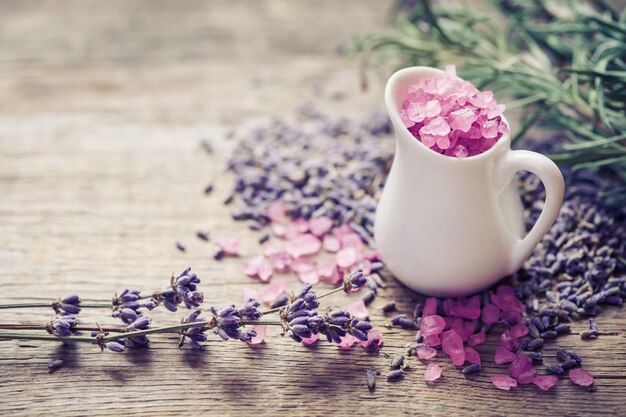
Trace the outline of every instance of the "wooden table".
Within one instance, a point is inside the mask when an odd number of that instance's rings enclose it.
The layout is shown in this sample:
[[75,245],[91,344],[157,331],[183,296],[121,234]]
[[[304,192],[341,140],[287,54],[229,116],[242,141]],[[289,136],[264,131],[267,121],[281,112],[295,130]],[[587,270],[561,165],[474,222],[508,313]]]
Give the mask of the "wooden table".
[[[228,208],[221,205],[233,178],[225,172],[225,160],[235,144],[225,133],[256,118],[289,115],[303,100],[315,98],[325,111],[361,117],[370,106],[382,106],[380,82],[366,94],[359,91],[358,60],[337,56],[336,47],[356,34],[383,27],[388,1],[232,1],[214,0],[210,2],[92,1],[0,2],[0,303],[50,299],[76,292],[85,298],[104,299],[128,285],[150,291],[165,285],[170,274],[190,264],[201,277],[207,305],[241,301],[243,287],[263,288],[243,275],[243,260],[213,261],[214,245],[194,238],[195,230],[208,229],[212,235],[241,237],[243,259],[258,253],[257,237],[242,224],[230,220]],[[495,390],[488,377],[502,371],[491,365],[496,342],[495,334],[480,350],[487,369],[468,380],[443,359],[444,378],[431,388],[422,381],[424,366],[417,363],[402,383],[392,384],[380,379],[375,393],[368,393],[363,372],[368,368],[387,370],[388,360],[383,354],[372,356],[359,349],[347,352],[326,344],[308,350],[271,332],[267,344],[253,348],[237,342],[225,343],[212,338],[203,352],[178,351],[175,336],[154,336],[150,350],[132,350],[123,355],[102,353],[94,346],[61,347],[58,343],[0,341],[0,415],[269,415],[563,415],[626,415],[626,372],[625,315],[622,309],[611,309],[596,320],[603,334],[596,342],[583,342],[576,334],[586,324],[574,323],[574,334],[559,339],[559,346],[577,349],[596,378],[596,392],[589,392],[565,380],[547,394],[530,385],[507,392]],[[408,310],[416,295],[392,282],[371,307],[373,323],[383,323],[379,308],[387,300],[397,300],[401,309]],[[48,320],[52,310],[1,310],[0,322]],[[413,338],[410,332],[386,328],[384,353],[394,356]],[[85,321],[115,322],[102,311],[87,310],[81,313]],[[200,138],[212,138],[217,152],[210,158],[199,147]],[[64,358],[67,366],[49,375],[46,365],[53,358]],[[160,323],[178,321],[181,315],[151,314]],[[208,180],[215,181],[215,194],[205,198],[202,190]],[[186,254],[174,249],[176,239],[188,245]],[[348,94],[345,100],[331,100],[338,93]]]

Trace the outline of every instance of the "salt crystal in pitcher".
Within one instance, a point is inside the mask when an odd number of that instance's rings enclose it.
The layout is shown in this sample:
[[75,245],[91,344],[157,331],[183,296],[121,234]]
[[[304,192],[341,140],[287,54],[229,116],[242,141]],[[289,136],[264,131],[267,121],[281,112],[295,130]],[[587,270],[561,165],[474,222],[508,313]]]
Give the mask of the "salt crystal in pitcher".
[[[394,161],[377,208],[375,223],[375,240],[383,261],[398,279],[413,290],[436,296],[457,296],[466,295],[482,290],[500,279],[518,270],[556,219],[563,201],[564,187],[563,177],[556,165],[549,158],[534,152],[510,149],[510,135],[505,135],[491,148],[482,154],[462,159],[454,158],[439,154],[429,149],[412,135],[402,122],[399,111],[409,85],[422,79],[435,77],[444,73],[440,70],[427,67],[412,67],[398,71],[390,79],[385,90],[385,102],[397,136]],[[541,215],[529,233],[525,234],[523,212],[517,188],[513,181],[514,174],[521,170],[529,171],[541,178],[546,190],[546,201]]]

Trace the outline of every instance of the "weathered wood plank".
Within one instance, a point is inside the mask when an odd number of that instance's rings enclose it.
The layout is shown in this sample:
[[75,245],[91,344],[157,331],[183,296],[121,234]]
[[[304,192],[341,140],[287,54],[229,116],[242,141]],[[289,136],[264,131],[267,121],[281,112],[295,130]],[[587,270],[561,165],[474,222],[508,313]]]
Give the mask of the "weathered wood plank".
[[[358,93],[357,62],[333,55],[338,40],[382,25],[386,5],[378,2],[241,2],[79,2],[0,2],[0,238],[0,302],[43,299],[78,291],[84,298],[105,298],[128,284],[148,291],[162,286],[171,272],[190,264],[203,279],[207,305],[241,300],[243,286],[262,287],[245,277],[241,260],[212,261],[214,246],[194,238],[196,229],[207,229],[214,235],[241,236],[243,258],[257,254],[256,235],[229,219],[228,208],[222,205],[232,178],[224,172],[224,160],[235,144],[222,138],[232,127],[260,117],[287,115],[305,99],[318,97],[328,112],[362,115],[369,106],[382,104],[380,86],[366,94]],[[563,380],[552,393],[541,393],[531,385],[508,393],[494,390],[487,378],[504,367],[491,367],[469,381],[444,360],[444,380],[431,389],[422,382],[423,366],[418,364],[400,385],[380,381],[374,394],[366,391],[364,369],[386,369],[388,361],[383,355],[371,356],[359,349],[346,353],[326,344],[310,350],[280,338],[274,329],[267,344],[257,348],[211,340],[203,353],[178,351],[174,336],[154,336],[151,350],[120,355],[101,353],[92,346],[63,347],[48,343],[0,341],[0,414],[33,416],[60,412],[69,415],[174,415],[179,414],[250,415],[351,415],[362,413],[389,415],[626,415],[623,391],[626,386],[626,318],[621,309],[611,309],[596,320],[604,335],[594,342],[583,342],[574,334],[559,339],[559,346],[577,349],[598,381],[592,394]],[[375,323],[385,320],[377,309],[393,298],[407,311],[415,295],[392,282],[371,309]],[[412,333],[385,329],[385,352],[391,356],[402,351]],[[49,311],[1,311],[2,322],[46,320]],[[200,137],[214,138],[216,154],[209,158],[198,146]],[[57,373],[47,374],[46,365],[53,356],[63,358],[69,363]],[[486,363],[492,362],[496,339],[478,349]],[[83,311],[84,320],[110,323],[104,312]],[[155,310],[153,316],[156,322],[172,322],[180,317]],[[201,191],[208,180],[215,180],[215,194],[205,198]],[[184,255],[173,247],[177,238],[188,246]],[[329,100],[334,92],[348,92],[347,100]],[[346,301],[339,295],[328,302],[338,304]],[[577,322],[575,332],[586,326]],[[319,97],[316,85],[324,85]]]

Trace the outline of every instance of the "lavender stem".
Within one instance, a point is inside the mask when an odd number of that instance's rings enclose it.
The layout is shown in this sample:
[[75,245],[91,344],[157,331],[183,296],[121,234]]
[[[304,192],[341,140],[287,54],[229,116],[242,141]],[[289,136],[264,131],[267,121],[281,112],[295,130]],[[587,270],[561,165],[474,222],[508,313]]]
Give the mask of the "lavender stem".
[[[0,330],[47,330],[47,326],[43,325],[33,324],[12,324],[0,323]],[[95,326],[78,326],[72,327],[72,331],[97,331],[101,330],[107,332],[125,332],[125,327],[99,327]]]
[[[7,309],[28,308],[51,308],[53,303],[19,303],[17,304],[0,304],[0,309]],[[78,306],[81,308],[111,308],[111,303],[105,304],[82,304],[82,303]]]

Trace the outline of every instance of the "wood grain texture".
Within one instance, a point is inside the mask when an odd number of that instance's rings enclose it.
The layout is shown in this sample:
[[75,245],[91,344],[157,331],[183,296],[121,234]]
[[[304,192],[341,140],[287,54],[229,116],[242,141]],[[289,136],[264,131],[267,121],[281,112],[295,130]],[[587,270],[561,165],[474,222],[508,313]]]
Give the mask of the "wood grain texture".
[[[128,285],[150,291],[163,285],[171,273],[189,264],[202,276],[207,305],[241,300],[243,287],[263,288],[244,276],[242,260],[213,261],[214,245],[194,238],[195,230],[208,229],[213,236],[236,236],[242,238],[242,259],[258,253],[257,235],[229,219],[228,208],[221,204],[233,180],[225,170],[225,159],[236,144],[224,134],[255,119],[292,114],[292,110],[305,99],[319,99],[326,111],[361,117],[370,106],[382,106],[380,85],[367,93],[359,93],[358,62],[335,55],[336,46],[353,35],[382,27],[388,3],[376,1],[216,1],[0,2],[0,303],[54,297],[78,291],[84,298],[101,299]],[[386,370],[388,362],[384,355],[368,355],[360,349],[348,352],[323,344],[311,350],[279,337],[274,329],[267,344],[256,348],[211,339],[204,352],[178,351],[174,336],[153,336],[152,349],[120,355],[101,353],[92,346],[63,347],[53,343],[0,341],[0,414],[5,415],[269,415],[478,415],[626,415],[623,392],[626,387],[626,318],[622,309],[610,309],[596,320],[604,334],[595,342],[583,342],[575,334],[558,339],[559,346],[577,349],[597,381],[594,393],[562,380],[549,394],[527,385],[510,392],[496,391],[487,378],[505,369],[492,364],[496,336],[479,350],[488,369],[468,380],[443,359],[444,379],[431,388],[422,381],[424,366],[417,363],[402,383],[390,384],[381,379],[374,394],[366,390],[364,369]],[[405,311],[417,296],[392,281],[370,309],[376,324],[384,320],[378,308],[394,298]],[[385,328],[385,353],[394,356],[412,337],[411,332]],[[47,320],[50,311],[1,311],[2,322]],[[84,320],[114,323],[104,312],[83,311]],[[200,138],[212,138],[217,152],[209,158],[199,147]],[[46,366],[51,358],[63,358],[68,365],[49,375]],[[172,323],[181,317],[158,311],[152,315],[157,323]],[[215,193],[207,198],[201,192],[209,179],[215,182]],[[176,239],[188,245],[184,255],[173,247]],[[349,94],[345,100],[330,100],[337,92]],[[346,302],[340,295],[329,300],[330,305]],[[556,350],[553,343],[545,349],[549,357]],[[585,323],[574,324],[576,334]]]

